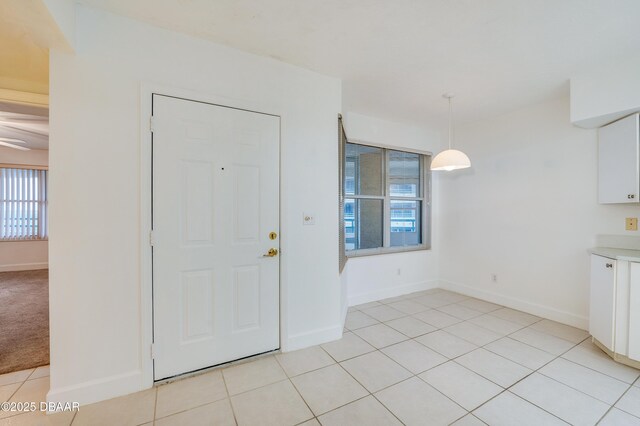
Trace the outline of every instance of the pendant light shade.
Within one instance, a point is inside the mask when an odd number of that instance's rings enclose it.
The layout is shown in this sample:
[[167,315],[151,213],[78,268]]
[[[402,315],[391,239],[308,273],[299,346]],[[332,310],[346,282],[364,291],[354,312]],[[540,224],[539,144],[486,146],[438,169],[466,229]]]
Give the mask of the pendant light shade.
[[457,150],[451,148],[452,144],[452,106],[451,106],[453,95],[451,94],[444,94],[443,97],[447,98],[449,102],[449,149],[441,152],[434,157],[430,167],[432,171],[438,171],[440,170],[449,171],[471,167],[471,163],[469,157],[461,151]]
[[471,164],[469,157],[461,151],[453,149],[449,149],[438,153],[431,163],[431,170],[437,171],[440,170],[450,171],[458,169],[469,168]]

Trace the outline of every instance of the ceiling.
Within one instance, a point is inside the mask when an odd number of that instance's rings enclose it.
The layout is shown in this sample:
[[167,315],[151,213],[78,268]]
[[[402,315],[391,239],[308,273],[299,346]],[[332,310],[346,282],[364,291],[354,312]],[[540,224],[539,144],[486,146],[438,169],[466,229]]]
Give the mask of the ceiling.
[[[50,43],[48,39],[50,33],[45,33],[44,29],[52,27],[51,20],[47,14],[46,9],[39,0],[2,0],[0,4],[0,88],[40,94],[48,94],[49,60],[48,47]],[[33,30],[38,27],[38,31]]]
[[[10,143],[17,146],[32,149],[48,149],[49,122],[47,105],[41,101],[49,91],[49,47],[55,44],[60,44],[61,36],[47,9],[41,0],[0,0],[0,143]],[[38,103],[33,102],[37,97]]]
[[400,121],[441,126],[446,120],[447,102],[440,96],[445,92],[455,92],[454,111],[457,121],[467,121],[481,119],[568,93],[568,80],[571,76],[623,55],[640,53],[640,0],[264,0],[80,0],[84,3],[166,28],[190,34],[261,55],[270,57],[343,79],[345,109]]

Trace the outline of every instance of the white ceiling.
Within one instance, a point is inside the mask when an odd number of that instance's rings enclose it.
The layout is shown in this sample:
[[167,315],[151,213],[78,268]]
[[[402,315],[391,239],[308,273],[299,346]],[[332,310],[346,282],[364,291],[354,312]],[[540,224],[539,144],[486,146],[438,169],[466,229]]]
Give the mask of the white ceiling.
[[84,3],[143,21],[277,59],[344,79],[345,109],[390,119],[441,126],[446,119],[447,103],[441,96],[444,92],[455,92],[454,113],[458,121],[477,120],[568,93],[568,79],[575,74],[626,54],[640,54],[640,0],[274,0],[80,0]]
[[49,60],[48,48],[50,44],[49,38],[53,38],[55,26],[48,14],[47,10],[41,2],[30,0],[1,0],[0,5],[0,88],[40,94],[48,94]]

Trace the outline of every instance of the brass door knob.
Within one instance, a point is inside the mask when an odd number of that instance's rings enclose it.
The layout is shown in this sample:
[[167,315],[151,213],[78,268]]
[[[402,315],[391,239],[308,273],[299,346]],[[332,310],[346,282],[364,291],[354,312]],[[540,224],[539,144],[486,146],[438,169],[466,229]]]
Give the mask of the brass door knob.
[[270,248],[267,253],[262,256],[264,257],[273,257],[277,256],[278,252],[278,250],[274,248]]

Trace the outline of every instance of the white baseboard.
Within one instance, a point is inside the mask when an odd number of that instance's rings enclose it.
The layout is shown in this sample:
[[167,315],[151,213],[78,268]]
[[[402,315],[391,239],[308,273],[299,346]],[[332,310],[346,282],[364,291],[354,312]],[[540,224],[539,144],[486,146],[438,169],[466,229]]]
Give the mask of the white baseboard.
[[349,295],[348,300],[348,305],[352,306],[393,297],[396,297],[414,292],[437,288],[439,285],[440,281],[436,280],[432,280],[430,281],[426,281],[401,285],[377,290],[370,292],[353,295]]
[[30,263],[18,264],[0,265],[0,272],[21,271],[33,270],[48,269],[48,262],[44,262],[42,263]]
[[281,349],[283,352],[287,352],[305,348],[312,346],[321,344],[340,339],[342,337],[343,329],[342,323],[335,326],[313,330],[308,332],[300,333],[289,337]]
[[480,289],[467,285],[441,280],[440,285],[441,288],[484,300],[535,315],[543,318],[548,319],[585,330],[588,330],[588,318],[584,316],[579,315],[547,306],[534,303],[520,299]]
[[133,371],[109,377],[85,382],[78,384],[60,388],[51,388],[47,395],[47,402],[77,402],[81,405],[89,404],[125,395],[143,390],[142,379],[142,373],[139,369]]
[[344,300],[346,301],[343,303],[341,315],[341,323],[344,329],[344,325],[346,321],[346,317],[348,312],[349,305],[348,300]]

